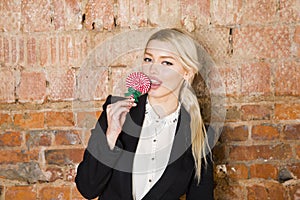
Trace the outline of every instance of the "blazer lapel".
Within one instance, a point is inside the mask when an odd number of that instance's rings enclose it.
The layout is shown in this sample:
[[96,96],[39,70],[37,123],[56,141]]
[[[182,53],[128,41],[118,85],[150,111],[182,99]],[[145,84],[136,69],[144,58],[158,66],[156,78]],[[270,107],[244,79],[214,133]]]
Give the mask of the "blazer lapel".
[[136,150],[139,139],[141,132],[142,127],[145,116],[145,105],[147,97],[147,94],[145,94],[140,97],[136,107],[131,108],[130,112],[127,116],[123,126],[122,131],[121,139],[124,140],[124,143],[127,144],[124,148],[124,150],[132,152],[135,152]]

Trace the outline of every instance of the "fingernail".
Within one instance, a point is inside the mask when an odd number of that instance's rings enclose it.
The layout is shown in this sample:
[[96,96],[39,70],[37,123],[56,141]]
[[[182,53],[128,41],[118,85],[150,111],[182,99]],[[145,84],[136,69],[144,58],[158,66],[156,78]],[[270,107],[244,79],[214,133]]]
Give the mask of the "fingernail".
[[135,103],[133,103],[132,106],[137,106],[137,104]]

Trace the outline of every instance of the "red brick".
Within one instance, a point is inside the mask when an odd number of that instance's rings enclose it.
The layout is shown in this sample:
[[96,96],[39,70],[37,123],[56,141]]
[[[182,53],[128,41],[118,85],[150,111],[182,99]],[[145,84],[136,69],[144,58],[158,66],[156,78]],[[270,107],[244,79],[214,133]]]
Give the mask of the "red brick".
[[[239,29],[234,29],[233,34],[233,56],[239,59],[262,58],[284,58],[289,57],[291,52],[290,50],[291,44],[290,37],[289,28],[284,26],[268,27],[251,26],[247,26]],[[260,76],[256,78],[260,82],[259,78]],[[252,71],[249,72],[252,73]]]
[[136,0],[126,0],[122,1],[118,1],[118,12],[117,17],[116,24],[121,27],[138,27],[145,26],[147,23],[147,8],[146,1],[144,0],[140,1]]
[[265,120],[270,119],[271,114],[273,110],[272,106],[268,105],[244,105],[241,107],[242,119],[243,120],[247,121],[252,120]]
[[272,179],[276,180],[278,176],[278,171],[277,167],[271,164],[254,164],[250,166],[250,174],[251,178],[259,178],[268,179]]
[[12,71],[8,69],[1,69],[0,72],[1,81],[0,84],[0,102],[5,102],[10,103],[15,101],[15,79],[13,71]]
[[300,184],[298,183],[294,183],[296,184],[287,185],[286,187],[288,191],[287,191],[289,195],[292,200],[298,200],[300,197]]
[[21,19],[21,7],[19,2],[17,1],[13,1],[15,2],[9,1],[11,2],[5,1],[4,4],[1,0],[0,11],[0,29],[1,31],[10,32],[15,32],[20,31]]
[[22,141],[22,138],[20,132],[5,132],[0,135],[0,147],[11,147],[20,146]]
[[290,159],[292,156],[292,150],[289,144],[283,144],[281,145],[263,145],[243,146],[230,146],[229,149],[229,159],[231,160],[240,161],[261,160],[261,159],[266,160],[279,160],[284,161],[282,160]]
[[244,179],[248,179],[248,172],[249,170],[247,166],[243,164],[231,164],[227,166],[227,173],[230,179],[237,180]]
[[[72,62],[75,64],[77,64],[78,61],[81,61],[81,58],[86,56],[82,54],[85,54],[82,51],[84,43],[87,43],[86,36],[76,35],[74,38],[74,54]],[[84,38],[86,39],[83,39]]]
[[168,27],[176,27],[181,25],[180,23],[181,15],[180,6],[180,2],[178,1],[169,0],[165,0],[157,2],[153,1],[149,1],[148,10],[148,23],[153,26],[158,26],[163,27],[167,26]]
[[236,106],[228,106],[226,109],[226,121],[231,121],[229,122],[235,121],[239,121],[241,117],[241,113],[239,108]]
[[243,12],[240,23],[245,24],[251,24],[255,23],[256,24],[260,23],[265,24],[273,22],[278,20],[277,15],[277,7],[278,2],[275,0],[264,1],[258,0],[251,0],[253,1],[247,0],[249,1],[246,1],[243,7]]
[[230,184],[226,183],[220,184],[220,183],[215,187],[214,191],[214,195],[215,199],[222,200],[242,200],[246,199],[245,195],[247,194],[247,191],[245,191],[245,187],[240,184]]
[[76,188],[75,186],[71,188],[71,190],[72,198],[70,199],[75,200],[85,200],[85,197],[84,199],[78,190],[77,187]]
[[11,37],[10,41],[11,39],[11,62],[12,64],[16,64],[17,62],[18,53],[17,50],[17,44],[16,37]]
[[82,28],[82,10],[81,12],[82,5],[83,3],[76,0],[66,0],[65,3],[65,19],[66,17],[65,25],[65,29],[68,30],[77,30]]
[[241,11],[243,2],[242,0],[217,0],[212,2],[211,8],[212,22],[215,23],[222,25],[229,25],[238,23],[240,20]]
[[225,83],[223,81],[219,75],[219,71],[216,67],[212,67],[209,71],[208,78],[206,79],[210,80],[206,82],[209,92],[217,96],[217,95],[221,95],[219,96],[225,95],[225,89],[223,84]]
[[73,182],[75,182],[76,172],[76,167],[74,166],[69,167],[66,171],[66,181]]
[[41,37],[39,40],[39,51],[40,53],[39,62],[41,66],[44,66],[49,63],[50,51],[49,53],[50,49],[49,38],[45,37]]
[[35,160],[37,161],[39,156],[39,152],[35,151],[14,150],[13,150],[0,150],[0,164],[14,164],[18,163],[29,162]]
[[299,11],[299,1],[297,0],[281,0],[279,6],[278,13],[279,11],[280,20],[283,22],[296,22],[300,20]]
[[21,11],[20,0],[14,1],[6,0],[2,0],[0,3],[0,11],[4,11],[19,12]]
[[88,145],[89,140],[91,136],[91,129],[84,129],[82,132],[81,142],[82,142],[83,147],[87,147]]
[[52,138],[51,135],[52,133],[41,131],[32,131],[28,133],[27,133],[25,137],[26,139],[26,144],[27,148],[39,147],[42,146],[50,146],[52,142],[51,143]]
[[4,39],[3,37],[3,51],[4,63],[10,63],[10,50],[9,39],[5,37]]
[[275,104],[275,119],[284,120],[293,120],[300,119],[300,104]]
[[67,127],[70,126],[74,126],[74,117],[72,112],[47,112],[45,116],[45,121],[47,126],[50,127],[59,127],[63,126]]
[[49,31],[53,29],[51,23],[52,11],[50,1],[46,0],[36,1],[22,0],[22,17],[23,31],[28,32],[44,32]]
[[250,200],[255,200],[268,199],[268,192],[267,192],[265,187],[263,186],[258,185],[254,185],[254,186],[247,187],[248,193],[247,199]]
[[240,95],[241,87],[241,72],[236,65],[235,68],[231,68],[227,67],[228,68],[222,68],[219,70],[223,79],[224,84],[225,84],[226,95],[229,96],[236,96]]
[[37,48],[36,39],[34,38],[29,38],[27,41],[27,61],[28,65],[33,65],[37,63]]
[[278,126],[270,124],[263,124],[261,125],[257,125],[253,126],[252,130],[252,134],[251,135],[254,140],[272,140],[279,139],[279,131],[280,131]]
[[57,150],[47,150],[45,151],[45,155],[46,163],[49,164],[59,165],[62,166],[70,164],[77,164],[80,162],[81,162],[84,150],[82,149],[61,149]]
[[[296,154],[299,160],[300,159],[300,145],[299,145],[296,147]],[[300,175],[300,170],[299,170],[299,175]],[[299,168],[300,169],[300,168]]]
[[46,92],[46,79],[44,74],[39,72],[22,72],[21,74],[21,78],[19,86],[17,88],[17,96],[19,97],[19,101],[21,102],[36,101],[40,102],[44,100]]
[[296,26],[294,34],[294,41],[295,43],[300,44],[300,26]]
[[64,178],[64,172],[62,168],[58,167],[51,167],[53,166],[49,167],[46,170],[46,174],[48,175],[47,177],[49,182],[55,182],[57,180],[63,180]]
[[72,145],[81,144],[81,139],[78,131],[56,131],[55,136],[55,144],[58,145]]
[[15,114],[14,118],[14,122],[15,126],[19,127],[20,128],[26,128],[24,129],[31,128],[44,128],[44,113],[26,113],[22,114]]
[[11,126],[13,121],[11,116],[9,114],[1,113],[0,114],[0,128],[10,127]]
[[298,62],[285,62],[276,66],[275,85],[275,91],[276,95],[300,95],[300,68],[299,70],[300,63]]
[[264,184],[266,189],[268,192],[268,197],[269,197],[268,199],[280,200],[287,199],[287,197],[285,195],[285,191],[284,186],[276,181],[277,182],[267,182]]
[[230,141],[246,141],[248,138],[248,127],[244,125],[240,126],[234,127],[229,126],[225,126],[222,131],[221,137],[221,141],[223,142]]
[[69,65],[74,63],[73,60],[75,58],[74,54],[75,50],[74,40],[73,37],[69,36],[67,36],[66,39],[66,61],[68,64]]
[[77,123],[76,123],[78,127],[83,128],[89,129],[94,128],[99,117],[101,113],[102,112],[80,112],[78,113],[77,114]]
[[59,37],[58,38],[58,44],[59,50],[58,48],[59,54],[58,53],[59,58],[59,64],[64,65],[66,65],[66,52],[67,54],[66,47],[66,37],[67,36],[63,35]]
[[18,48],[19,52],[19,59],[18,63],[20,64],[24,64],[25,60],[25,43],[23,37],[20,37],[18,41],[19,49]]
[[71,188],[68,186],[48,186],[46,187],[42,187],[44,188],[40,189],[39,194],[40,199],[46,200],[61,199],[66,200],[70,200],[70,194]]
[[300,150],[300,146],[297,147],[298,155],[298,163],[294,163],[290,164],[287,165],[288,170],[295,176],[298,177],[300,176],[300,161],[299,163],[300,156],[299,152]]
[[103,29],[107,30],[111,30],[114,26],[114,12],[113,14],[114,8],[114,2],[109,0],[101,1],[92,0],[87,3],[85,10],[86,10],[85,21],[85,27],[89,30],[95,29],[96,30],[103,30]]
[[293,55],[295,55],[295,57],[300,57],[300,35],[299,37],[300,33],[300,26],[297,26],[294,33],[294,42]]
[[60,100],[72,100],[74,97],[75,82],[76,82],[75,78],[75,74],[74,70],[54,69],[52,69],[52,70],[48,72],[47,77],[49,84],[49,96],[48,98],[55,101]]
[[212,150],[213,152],[214,158],[214,162],[217,163],[224,163],[227,159],[228,155],[227,157],[227,151],[226,153],[227,147],[226,148],[224,144],[217,143]]
[[63,0],[55,0],[57,1],[53,1],[52,4],[54,8],[53,21],[54,26],[56,30],[63,30],[65,26],[66,17],[65,14],[65,1]]
[[269,199],[275,199],[282,200],[286,199],[284,194],[285,192],[283,186],[278,183],[269,182],[271,183],[266,183],[262,185],[255,185],[247,187],[248,193],[248,200],[252,200]]
[[268,63],[260,62],[259,63],[255,63],[251,64],[243,65],[241,70],[242,84],[242,93],[245,95],[253,95],[251,94],[260,95],[266,95],[270,94],[271,90],[271,78],[270,80],[271,74],[270,67]]
[[51,37],[50,40],[50,50],[51,60],[51,64],[55,65],[58,61],[58,42],[57,37]]
[[107,68],[101,67],[95,69],[91,69],[81,70],[79,75],[77,76],[78,84],[76,90],[77,94],[76,98],[80,98],[79,99],[84,101],[89,100],[104,100],[108,95],[108,72]]
[[291,124],[289,125],[285,125],[283,130],[282,135],[283,139],[288,140],[300,140],[300,124],[294,124],[296,125]]
[[3,43],[4,37],[2,36],[0,36],[0,62],[4,62],[4,41]]
[[184,0],[180,2],[182,4],[180,5],[181,11],[182,19],[190,19],[196,22],[196,24],[205,25],[209,24],[210,20],[210,1],[208,0]]
[[25,185],[23,186],[11,186],[7,187],[5,194],[5,199],[15,199],[30,200],[37,199],[36,188],[35,186],[29,186]]

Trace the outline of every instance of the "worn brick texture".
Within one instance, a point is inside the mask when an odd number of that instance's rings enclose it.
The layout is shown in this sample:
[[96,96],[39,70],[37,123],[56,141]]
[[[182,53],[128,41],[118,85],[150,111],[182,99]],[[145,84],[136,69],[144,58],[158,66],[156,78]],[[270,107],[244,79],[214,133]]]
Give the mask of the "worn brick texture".
[[[141,36],[140,32],[148,33],[154,28],[175,27],[185,29],[196,39],[211,56],[215,67],[205,74],[211,81],[205,83],[199,76],[193,85],[201,105],[204,118],[207,123],[211,120],[223,120],[224,125],[220,130],[222,134],[214,147],[215,187],[214,194],[216,200],[248,200],[263,199],[292,200],[300,198],[300,32],[299,0],[141,0],[84,0],[0,0],[0,193],[0,200],[20,199],[25,200],[39,199],[46,200],[76,200],[83,199],[75,187],[74,180],[77,167],[90,136],[90,132],[102,111],[102,104],[108,94],[124,94],[124,77],[133,70],[138,69],[143,46],[147,35]],[[219,102],[218,106],[226,111],[226,118],[222,119],[212,113],[212,93],[224,88],[225,101]]]

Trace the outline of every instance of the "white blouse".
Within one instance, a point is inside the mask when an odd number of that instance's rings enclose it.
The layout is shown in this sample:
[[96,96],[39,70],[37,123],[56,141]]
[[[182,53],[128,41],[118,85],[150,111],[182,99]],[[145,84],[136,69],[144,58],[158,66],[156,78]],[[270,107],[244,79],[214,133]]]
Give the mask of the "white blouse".
[[145,118],[143,124],[139,141],[137,147],[134,159],[133,166],[132,180],[133,198],[135,200],[141,200],[149,191],[158,180],[159,180],[166,168],[168,163],[172,147],[176,130],[180,108],[180,103],[176,110],[176,111],[165,117],[161,119],[155,112],[151,105],[149,104],[147,99],[146,105]]

